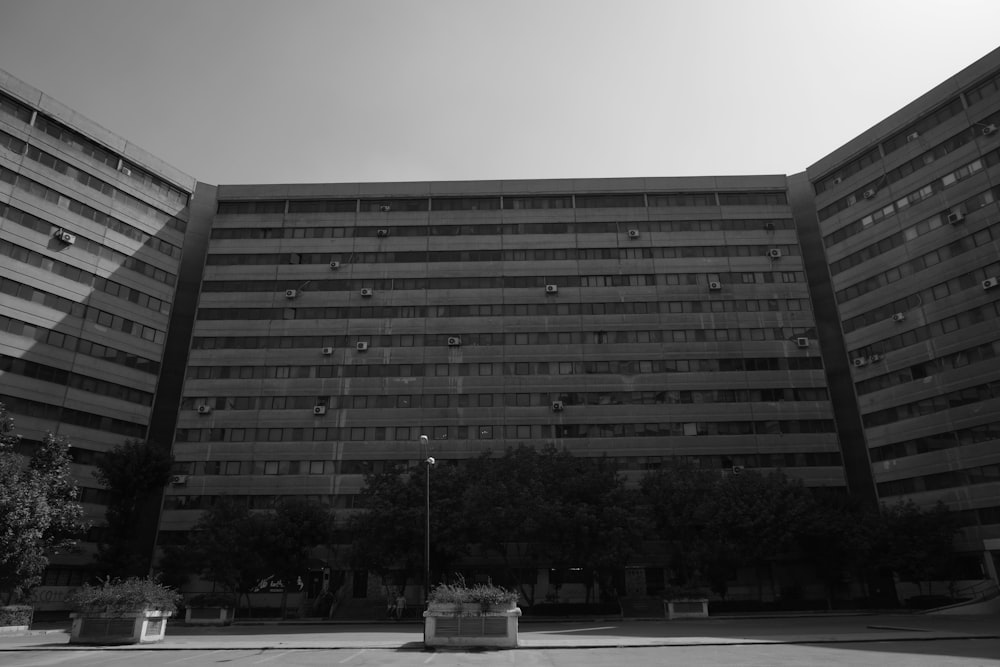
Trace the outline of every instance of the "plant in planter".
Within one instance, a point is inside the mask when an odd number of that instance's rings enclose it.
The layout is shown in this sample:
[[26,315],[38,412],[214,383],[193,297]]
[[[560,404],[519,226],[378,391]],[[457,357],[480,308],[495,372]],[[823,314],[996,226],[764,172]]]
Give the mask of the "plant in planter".
[[222,593],[213,592],[196,595],[186,602],[185,615],[185,623],[196,625],[230,625],[234,618],[234,612],[236,605],[233,596]]
[[151,578],[132,577],[124,580],[106,580],[100,586],[84,585],[72,592],[67,599],[76,611],[70,616],[74,619],[69,643],[104,644],[128,644],[160,641],[164,637],[167,618],[176,610],[181,598],[180,594]]
[[471,591],[464,584],[447,584],[441,583],[434,587],[428,594],[428,608],[440,611],[453,611],[459,609],[462,604],[472,603]]
[[34,610],[32,606],[28,605],[10,605],[6,606],[0,606],[0,633],[14,631],[18,631],[27,630],[31,624]]
[[470,592],[473,601],[480,603],[483,611],[508,611],[514,609],[517,605],[519,595],[517,591],[508,590],[504,587],[493,585],[491,581],[486,584],[479,584],[472,588]]

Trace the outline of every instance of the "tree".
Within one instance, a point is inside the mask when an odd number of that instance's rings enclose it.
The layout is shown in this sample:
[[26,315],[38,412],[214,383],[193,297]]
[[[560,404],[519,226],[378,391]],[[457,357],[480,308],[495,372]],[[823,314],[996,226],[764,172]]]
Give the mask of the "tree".
[[143,529],[156,521],[161,490],[170,480],[172,459],[168,452],[154,445],[140,441],[127,441],[102,455],[98,462],[95,476],[100,484],[107,489],[109,497],[106,513],[107,537],[99,546],[97,562],[102,574],[118,577],[149,575],[152,553],[152,541],[147,539],[148,531]]
[[613,589],[613,575],[639,546],[641,523],[634,510],[634,495],[627,491],[612,462],[606,458],[576,457],[568,452],[551,447],[539,450],[522,445],[508,450],[499,458],[488,452],[467,464],[464,471],[468,480],[462,505],[466,510],[467,541],[503,557],[508,576],[516,583],[528,604],[534,603],[534,590],[526,588],[518,575],[518,568],[550,567],[559,570],[579,568],[585,571],[588,595],[597,580],[605,594]]
[[51,556],[60,550],[72,548],[87,527],[82,520],[83,509],[78,500],[78,491],[70,473],[69,443],[48,433],[39,448],[34,451],[26,466],[16,450],[20,437],[14,431],[14,421],[0,403],[0,592],[6,604],[23,599],[40,580]]
[[[378,573],[384,579],[396,577],[395,585],[404,586],[407,580],[419,578],[424,568],[425,526],[426,463],[408,472],[399,467],[366,475],[361,495],[364,511],[352,517],[348,528],[353,538],[350,559],[352,567]],[[468,479],[458,467],[439,463],[430,473],[431,515],[431,548],[432,580],[450,570],[457,558],[468,551],[464,511],[461,501]]]
[[838,590],[851,575],[863,576],[871,549],[868,526],[870,522],[870,513],[857,501],[847,496],[820,495],[816,497],[812,512],[806,518],[800,536],[800,544],[806,557],[815,565],[817,574],[826,587],[828,609],[832,609]]
[[334,536],[334,524],[332,515],[326,507],[314,502],[296,499],[288,499],[279,504],[275,513],[264,520],[262,540],[266,565],[269,572],[283,583],[281,615],[285,616],[288,591],[307,576],[312,552],[315,547],[332,543]]
[[197,563],[203,578],[213,582],[235,597],[238,602],[241,597],[246,597],[248,607],[252,606],[249,595],[271,573],[265,554],[268,546],[266,538],[269,527],[267,515],[250,512],[245,503],[236,503],[224,497],[204,512],[194,527],[186,549],[191,563]]
[[954,556],[954,536],[958,529],[954,516],[942,502],[930,509],[922,509],[911,500],[901,501],[893,505],[883,505],[880,515],[874,519],[875,525],[873,547],[874,564],[889,568],[903,580],[916,584],[923,594],[923,584],[940,576],[946,576]]

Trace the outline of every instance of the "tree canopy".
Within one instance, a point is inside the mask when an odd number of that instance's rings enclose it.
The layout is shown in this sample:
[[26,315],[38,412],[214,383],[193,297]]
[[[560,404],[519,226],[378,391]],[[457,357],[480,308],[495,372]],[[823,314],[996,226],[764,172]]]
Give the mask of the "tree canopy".
[[71,549],[86,530],[78,490],[70,471],[69,442],[49,433],[27,461],[15,450],[21,438],[14,432],[14,423],[4,406],[0,403],[0,597],[7,603],[23,599],[38,584],[51,556],[62,550]]

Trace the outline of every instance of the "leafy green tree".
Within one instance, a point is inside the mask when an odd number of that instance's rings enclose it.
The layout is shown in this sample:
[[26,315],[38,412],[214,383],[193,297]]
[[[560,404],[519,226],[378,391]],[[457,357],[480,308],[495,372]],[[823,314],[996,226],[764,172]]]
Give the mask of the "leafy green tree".
[[[401,586],[411,579],[420,579],[424,568],[425,528],[426,463],[409,471],[398,468],[367,475],[361,494],[364,511],[351,518],[348,529],[352,537],[350,561],[353,567],[378,573],[384,579],[399,577],[393,584]],[[432,581],[449,571],[457,558],[468,551],[463,510],[461,501],[468,479],[458,467],[439,462],[430,472],[431,516],[431,549]]]
[[509,449],[499,458],[488,452],[467,464],[464,469],[468,482],[462,505],[466,510],[467,541],[503,557],[508,577],[515,582],[529,605],[534,603],[534,590],[526,587],[517,575],[520,568],[552,567],[557,569],[580,568],[585,572],[589,596],[596,581],[605,593],[613,589],[613,574],[639,546],[643,526],[635,511],[634,495],[626,489],[612,462],[605,458],[577,457],[556,448],[535,449],[524,445]]
[[799,539],[805,557],[815,565],[817,574],[826,588],[828,608],[833,608],[838,591],[853,576],[859,576],[863,581],[871,550],[870,532],[868,528],[871,513],[854,500],[847,496],[820,495],[816,497],[812,512],[806,517]]
[[245,597],[249,609],[252,605],[250,595],[263,579],[271,575],[270,566],[266,555],[271,542],[268,538],[271,527],[270,517],[265,514],[251,512],[245,503],[237,503],[224,497],[206,510],[195,525],[190,535],[186,550],[191,563],[197,563],[203,577],[219,586],[238,601]]
[[264,544],[264,556],[268,572],[283,583],[281,614],[284,618],[287,605],[287,593],[297,587],[299,582],[306,580],[312,552],[315,547],[328,545],[334,540],[334,519],[329,510],[321,504],[299,499],[290,499],[279,504],[274,514],[264,519],[264,533],[261,537]]
[[78,490],[70,473],[69,443],[48,433],[41,446],[35,450],[26,465],[23,457],[15,449],[21,438],[14,431],[14,421],[0,403],[0,595],[6,604],[23,599],[40,580],[51,556],[62,550],[72,549],[87,527],[82,520],[83,511],[78,499]]
[[719,594],[724,596],[729,569],[733,566],[733,555],[738,549],[725,533],[711,536],[707,533],[711,505],[707,500],[713,496],[720,481],[719,472],[700,469],[683,462],[677,462],[644,475],[640,483],[641,498],[654,533],[664,543],[671,575],[670,585],[681,588],[697,587],[707,580]]
[[873,543],[872,548],[873,564],[891,569],[902,580],[917,584],[923,594],[923,584],[941,576],[946,576],[954,557],[954,537],[958,527],[954,516],[942,502],[929,509],[921,508],[911,500],[901,501],[893,505],[883,505],[880,515],[874,519]]
[[152,553],[152,541],[147,528],[155,525],[162,488],[170,481],[172,458],[168,452],[158,446],[140,441],[127,441],[107,452],[98,460],[95,477],[108,492],[109,500],[106,512],[107,538],[98,546],[97,567],[101,574],[117,577],[144,576],[149,575]]

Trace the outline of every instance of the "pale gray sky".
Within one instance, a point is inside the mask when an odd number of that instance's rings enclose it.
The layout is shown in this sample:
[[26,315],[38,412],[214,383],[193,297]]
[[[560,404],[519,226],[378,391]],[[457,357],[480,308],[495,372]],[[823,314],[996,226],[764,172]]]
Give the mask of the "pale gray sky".
[[711,175],[797,172],[998,46],[1000,2],[989,0],[405,0],[0,0],[0,67],[198,179],[217,184]]

